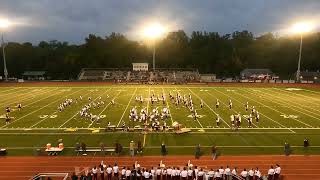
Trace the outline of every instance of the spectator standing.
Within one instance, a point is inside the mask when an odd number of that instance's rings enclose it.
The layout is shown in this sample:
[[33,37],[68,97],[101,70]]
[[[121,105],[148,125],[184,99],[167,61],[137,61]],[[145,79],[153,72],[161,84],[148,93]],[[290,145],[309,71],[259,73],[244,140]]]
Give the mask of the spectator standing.
[[227,180],[231,180],[231,170],[227,164],[227,166],[225,170],[224,169],[225,179]]
[[73,174],[71,177],[72,180],[78,180],[78,176],[74,173]]
[[124,180],[126,179],[126,167],[123,167],[121,171],[121,179]]
[[188,180],[193,180],[193,171],[191,167],[189,167],[188,172]]
[[107,180],[112,180],[112,168],[109,164],[106,170],[107,176]]
[[308,148],[310,144],[309,145],[309,141],[306,137],[304,140],[304,143],[303,144],[305,153],[309,152],[308,151]]
[[165,147],[164,141],[161,145],[161,155],[164,156],[167,154],[166,145]]
[[280,178],[281,168],[279,164],[276,164],[276,167],[274,173],[274,180],[279,180]]
[[113,167],[114,179],[114,180],[118,180],[119,178],[119,168],[116,162]]
[[213,169],[211,168],[209,172],[208,173],[209,180],[213,180],[214,176],[215,173]]
[[80,180],[87,180],[87,177],[83,172],[80,177]]
[[103,165],[100,165],[100,169],[99,167],[100,171],[100,180],[104,180],[104,175],[105,177],[104,170],[105,172]]
[[253,168],[249,170],[248,174],[249,180],[253,180],[254,176],[254,172]]
[[290,150],[291,152],[290,147],[289,143],[285,142],[284,149],[285,155],[288,156],[290,155]]
[[141,154],[142,152],[142,143],[140,139],[137,144],[137,155],[138,153]]
[[[234,168],[231,173],[232,173],[233,176],[237,176],[237,167],[234,167]],[[236,177],[232,177],[232,180],[236,180]]]
[[246,179],[248,177],[248,173],[246,169],[245,169],[240,173],[242,178]]
[[126,180],[130,180],[131,176],[131,171],[129,167],[128,167],[125,172]]
[[131,141],[129,145],[130,155],[132,158],[134,156],[135,146],[135,145],[134,141]]
[[97,179],[98,173],[98,169],[95,165],[94,168],[92,170],[93,176],[93,180],[97,180],[98,178]]
[[273,180],[274,176],[274,169],[272,165],[268,171],[268,180]]
[[217,156],[217,149],[215,145],[213,145],[211,149],[212,153],[212,159],[215,160]]
[[261,180],[261,173],[259,169],[258,168],[257,166],[256,169],[254,173],[255,177],[255,180]]
[[201,151],[200,148],[200,144],[198,144],[195,149],[195,158],[198,159],[199,159],[201,154],[200,155]]
[[185,166],[181,172],[181,176],[182,180],[187,180],[188,176],[188,170],[187,172],[186,168]]

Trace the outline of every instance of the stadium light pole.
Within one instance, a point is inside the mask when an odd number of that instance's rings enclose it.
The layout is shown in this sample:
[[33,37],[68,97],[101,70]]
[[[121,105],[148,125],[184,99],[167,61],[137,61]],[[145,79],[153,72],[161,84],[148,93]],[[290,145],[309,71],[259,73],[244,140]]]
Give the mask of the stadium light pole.
[[155,71],[156,63],[156,59],[155,61],[156,55],[156,42],[157,38],[158,38],[165,33],[166,30],[165,27],[158,23],[156,23],[149,26],[144,30],[144,34],[145,36],[153,41],[153,71]]
[[300,36],[300,45],[299,52],[298,65],[296,75],[296,81],[299,82],[300,82],[300,72],[301,62],[302,54],[303,38],[303,34],[304,34],[311,31],[312,28],[311,24],[303,22],[299,23],[298,23],[293,26],[293,30],[294,32],[299,34]]
[[[6,65],[5,50],[4,34],[4,33],[5,32],[1,31],[1,42],[2,50],[3,58],[4,68],[4,72],[5,80],[8,81],[8,73]],[[0,29],[3,30],[7,28],[8,28],[10,23],[9,22],[8,20],[4,19],[5,20],[0,20]]]

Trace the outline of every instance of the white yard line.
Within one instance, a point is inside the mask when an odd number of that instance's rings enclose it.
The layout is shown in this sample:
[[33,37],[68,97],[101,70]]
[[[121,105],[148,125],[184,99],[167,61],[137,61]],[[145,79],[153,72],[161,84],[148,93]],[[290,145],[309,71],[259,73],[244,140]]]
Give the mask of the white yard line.
[[[37,96],[45,94],[54,90],[59,89],[57,88],[53,89],[47,89],[43,91],[36,92],[32,92],[29,94],[32,94],[25,97],[19,98],[21,99],[17,98],[19,96],[14,96],[11,100],[4,102],[0,103],[0,106],[6,105],[7,106],[14,105],[18,103],[22,103],[29,100],[31,100]],[[22,104],[24,108],[25,107],[28,106],[23,104]],[[8,103],[10,104],[7,104]]]
[[[210,93],[209,92],[205,92],[208,94],[213,97],[217,99],[217,98]],[[236,113],[238,113],[237,110],[236,112],[232,106],[231,110]],[[227,104],[223,103],[223,101],[220,102],[225,105],[225,107],[226,105],[228,109],[229,107]],[[259,127],[253,123],[255,122],[252,122],[252,125],[256,127]],[[247,120],[243,115],[241,116]],[[230,98],[229,95],[228,97]],[[214,88],[214,90],[215,90],[215,89]],[[237,100],[236,99],[236,101],[237,101]]]
[[[283,104],[287,104],[288,107],[287,108],[297,112],[300,113],[301,113],[307,116],[314,118],[318,120],[320,120],[320,118],[318,118],[303,112],[295,109],[291,108],[292,106],[287,103],[283,103]],[[274,101],[277,101],[276,98],[271,99],[266,97],[266,95],[262,95],[265,96],[260,98],[262,98],[270,101],[270,99],[273,103],[277,104],[281,104],[280,105],[282,104]],[[312,126],[297,119],[292,118],[295,120],[301,123],[312,127]],[[243,90],[246,91],[249,93],[253,94],[257,96],[255,92],[252,92],[248,90]],[[267,93],[262,93],[265,94]],[[282,113],[285,114],[287,113]],[[270,96],[272,96],[271,94]],[[295,105],[294,107],[296,107]],[[297,108],[299,108],[298,106]],[[278,112],[280,112],[279,110]]]
[[[7,126],[12,124],[24,118],[25,117],[29,116],[29,115],[34,113],[54,103],[58,101],[59,100],[61,99],[59,99],[54,101],[53,101],[50,103],[40,108],[25,115],[13,121],[9,124],[2,126],[1,128],[7,127]],[[50,97],[58,94],[62,92],[58,92],[53,94],[52,94],[46,97],[33,102],[34,103],[30,103],[33,104],[43,100],[44,99],[46,99]]]
[[[203,99],[204,104],[217,116],[219,115],[206,103]],[[201,100],[201,98],[189,88],[187,89],[200,100]],[[220,116],[221,120],[230,128],[232,127]]]
[[169,107],[169,104],[167,100],[167,96],[164,90],[164,88],[162,88],[163,94],[166,99],[165,102],[166,100],[166,104],[170,112],[170,117],[172,125],[173,123],[172,113]]
[[135,88],[135,90],[130,99],[121,117],[117,125],[118,128],[120,124],[129,106],[132,100],[132,99],[134,96],[137,90],[137,88]]
[[[273,108],[262,103],[258,101],[243,95],[237,92],[232,92],[246,98],[251,100],[252,101],[256,102],[260,104],[265,105],[265,107],[277,112],[281,115],[283,114],[287,114],[282,112],[281,112],[276,109]],[[290,118],[297,121],[297,122],[301,122],[300,123],[312,128],[314,126],[312,126],[300,121],[293,118]],[[275,122],[277,122],[276,120]],[[290,129],[289,127],[288,129]]]
[[[57,111],[55,111],[47,117],[36,123],[29,127],[30,128],[32,128],[36,126],[50,117],[50,116],[55,114],[59,112]],[[92,92],[88,92],[84,95],[82,96],[85,96],[90,93]]]
[[[70,121],[76,116],[80,113],[79,112],[78,110],[74,115],[65,121],[64,123],[59,126],[59,129],[63,128],[61,127],[63,126]],[[103,94],[107,93],[108,91],[109,93],[109,90],[113,89],[111,88],[110,88],[106,90]],[[92,102],[98,99],[99,97],[99,96],[95,98]]]
[[[264,89],[273,93],[276,93],[280,95],[280,97],[275,95],[273,96],[280,98],[278,99],[282,99],[286,102],[290,101],[289,102],[297,105],[301,107],[308,108],[314,111],[320,112],[320,110],[312,108],[313,107],[309,105],[305,105],[302,103],[297,103],[295,99],[296,97],[291,96],[286,93],[280,93],[279,91],[275,90],[276,88],[273,88],[274,90],[270,90],[270,88],[268,89]],[[318,105],[320,102],[318,103],[312,103],[312,100],[307,100],[303,98],[304,99],[298,99],[315,105]],[[284,95],[288,98],[281,98],[281,96],[285,96]],[[314,114],[318,115],[318,114],[311,111],[308,112],[312,112]]]
[[[105,107],[98,115],[99,116],[110,106],[111,102],[109,102]],[[90,128],[93,124],[95,121],[93,121],[89,124],[88,128]],[[115,97],[115,98],[119,96],[119,94],[123,91],[119,91],[119,92]]]
[[[291,91],[285,90],[278,88],[271,88],[274,89],[276,91],[280,91],[285,92],[282,94],[286,94],[288,96],[292,97],[294,100],[295,96],[300,96],[304,99],[300,99],[302,100],[315,105],[319,104],[320,103],[315,103],[308,101],[311,100],[320,101],[320,98],[317,98],[301,94],[296,93]],[[288,93],[292,94],[294,95],[288,95]],[[307,100],[308,99],[310,100]]]

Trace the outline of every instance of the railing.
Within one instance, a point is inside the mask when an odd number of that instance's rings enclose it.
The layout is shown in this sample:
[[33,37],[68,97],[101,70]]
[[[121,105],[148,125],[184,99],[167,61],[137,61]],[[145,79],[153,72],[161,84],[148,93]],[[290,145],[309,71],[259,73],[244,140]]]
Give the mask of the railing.
[[36,175],[31,178],[30,180],[44,180],[48,178],[46,177],[51,177],[49,178],[56,177],[60,177],[63,179],[61,180],[66,180],[68,178],[69,174],[67,173],[40,173]]

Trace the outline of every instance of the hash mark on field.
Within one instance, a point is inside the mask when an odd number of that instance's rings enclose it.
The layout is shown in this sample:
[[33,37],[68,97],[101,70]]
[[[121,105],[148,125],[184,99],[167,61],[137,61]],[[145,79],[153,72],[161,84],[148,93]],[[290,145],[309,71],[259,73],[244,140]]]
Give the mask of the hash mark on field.
[[130,99],[121,117],[117,125],[118,128],[120,124],[129,106],[132,100],[132,99],[135,94],[137,90],[137,88],[135,88],[135,90]]

